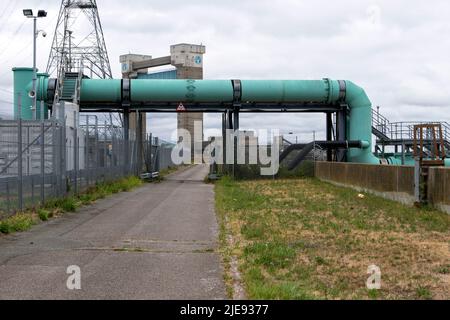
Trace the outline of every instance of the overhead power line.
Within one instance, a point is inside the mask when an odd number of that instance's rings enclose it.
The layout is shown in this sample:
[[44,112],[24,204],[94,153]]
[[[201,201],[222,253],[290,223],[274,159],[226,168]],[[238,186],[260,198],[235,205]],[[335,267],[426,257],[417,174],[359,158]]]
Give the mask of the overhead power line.
[[8,3],[8,5],[4,6],[4,9],[0,15],[0,18],[4,18],[3,17],[8,9],[9,9],[10,5],[14,3],[16,1],[12,1],[10,0]]
[[16,8],[19,1],[13,1],[13,6],[11,10],[9,12],[6,19],[3,19],[2,23],[0,25],[0,32],[4,30],[3,29],[4,27],[9,25],[9,21],[13,13]]

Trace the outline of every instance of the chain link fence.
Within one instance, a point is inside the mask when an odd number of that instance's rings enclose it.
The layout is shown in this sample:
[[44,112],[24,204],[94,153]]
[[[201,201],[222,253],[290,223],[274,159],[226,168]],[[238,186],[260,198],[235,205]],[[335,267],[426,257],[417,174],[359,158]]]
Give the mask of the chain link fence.
[[[123,129],[106,123],[100,124],[96,115],[85,115],[78,118],[67,118],[63,121],[56,119],[41,121],[7,120],[0,120],[0,220],[24,209],[37,206],[51,199],[59,198],[78,193],[98,183],[116,180],[121,178],[146,172],[155,172],[174,166],[171,160],[171,155],[174,145],[148,135],[139,140],[131,136],[129,141],[125,141]],[[142,148],[138,148],[138,143],[142,143]]]

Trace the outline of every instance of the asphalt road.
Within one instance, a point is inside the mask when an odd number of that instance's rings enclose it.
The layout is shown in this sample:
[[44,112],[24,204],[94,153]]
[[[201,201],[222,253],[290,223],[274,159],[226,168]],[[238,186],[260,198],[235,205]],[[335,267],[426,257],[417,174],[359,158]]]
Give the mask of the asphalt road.
[[[217,241],[218,228],[214,208],[214,197],[213,186],[202,183],[209,167],[197,166],[171,176],[164,182],[157,184],[148,184],[131,192],[120,194],[100,201],[79,211],[37,226],[28,232],[0,238],[0,299],[222,299],[226,297],[219,254],[215,252]],[[68,277],[67,268],[74,265],[81,268],[81,290],[69,290],[66,285]]]

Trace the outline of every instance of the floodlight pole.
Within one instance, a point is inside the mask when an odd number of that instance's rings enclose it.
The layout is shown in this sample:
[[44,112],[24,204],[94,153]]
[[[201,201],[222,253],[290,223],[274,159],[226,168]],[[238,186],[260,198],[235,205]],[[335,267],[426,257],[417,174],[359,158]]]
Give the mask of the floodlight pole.
[[32,91],[34,95],[32,102],[32,106],[33,120],[37,120],[37,91],[36,93],[37,87],[37,71],[36,67],[37,53],[37,17],[33,17],[33,69],[32,90]]

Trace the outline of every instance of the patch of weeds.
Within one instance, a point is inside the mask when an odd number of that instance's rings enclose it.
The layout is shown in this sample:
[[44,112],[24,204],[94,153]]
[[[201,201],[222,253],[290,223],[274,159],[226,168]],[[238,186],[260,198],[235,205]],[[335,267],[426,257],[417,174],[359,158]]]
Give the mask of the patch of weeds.
[[40,220],[44,222],[49,220],[52,216],[50,211],[43,209],[39,209],[37,212]]
[[263,265],[267,267],[280,268],[285,268],[289,266],[293,261],[296,255],[296,250],[283,243],[255,243],[245,248],[245,254],[253,256],[256,264]]
[[329,285],[324,288],[324,290],[328,296],[333,297],[331,298],[345,297],[346,292],[348,292],[349,286],[348,280],[344,277],[339,277],[338,279],[333,285],[329,286]]
[[96,199],[94,195],[89,193],[85,193],[87,194],[83,194],[78,197],[82,204],[84,205],[88,205],[94,202]]
[[450,265],[443,265],[436,269],[436,271],[437,273],[445,275],[450,274]]
[[246,271],[246,277],[250,278],[253,281],[264,281],[264,277],[260,269],[261,268],[256,267],[252,267]]
[[419,299],[427,300],[431,300],[432,299],[432,295],[429,289],[421,286],[416,289],[416,294]]
[[258,222],[249,222],[251,223],[247,223],[241,227],[241,232],[244,237],[249,240],[262,239],[265,235],[265,228],[266,228],[265,224]]
[[316,255],[315,260],[316,264],[319,265],[328,265],[328,263],[323,257],[317,256]]
[[0,232],[4,234],[9,234],[15,232],[21,232],[29,230],[32,226],[36,223],[31,213],[21,213],[15,215],[0,222]]
[[291,282],[273,283],[269,282],[257,281],[253,281],[248,288],[250,296],[257,300],[313,300],[316,298],[314,296],[309,294],[301,287]]
[[380,296],[379,291],[380,290],[373,289],[372,290],[368,290],[367,292],[368,296],[368,298],[374,300],[379,299]]
[[60,205],[60,208],[65,212],[76,212],[76,210],[78,206],[78,204],[75,198],[71,197],[63,199]]

